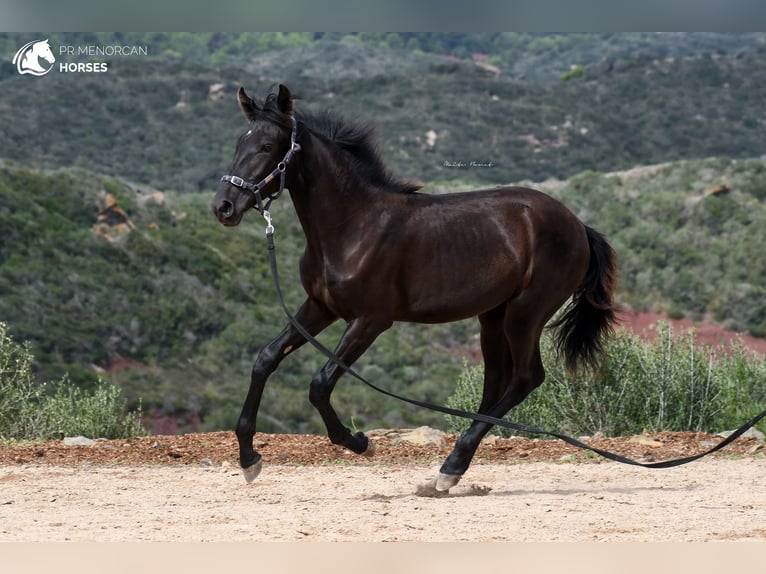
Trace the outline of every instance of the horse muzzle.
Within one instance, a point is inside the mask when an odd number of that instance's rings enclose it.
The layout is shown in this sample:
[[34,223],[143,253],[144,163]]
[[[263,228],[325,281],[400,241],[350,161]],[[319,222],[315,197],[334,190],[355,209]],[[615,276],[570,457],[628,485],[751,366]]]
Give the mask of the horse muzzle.
[[235,226],[239,224],[241,220],[243,211],[237,209],[237,207],[234,202],[224,198],[219,199],[217,196],[211,204],[211,209],[214,214],[220,223],[226,226]]

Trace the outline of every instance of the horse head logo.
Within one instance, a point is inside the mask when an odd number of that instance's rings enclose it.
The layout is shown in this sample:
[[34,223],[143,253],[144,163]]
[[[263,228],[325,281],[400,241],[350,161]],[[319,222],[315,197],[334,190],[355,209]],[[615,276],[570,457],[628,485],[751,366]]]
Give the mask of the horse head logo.
[[[55,58],[52,52],[48,39],[44,40],[29,42],[17,51],[13,59],[13,64],[15,64],[19,74],[29,74],[35,76],[42,76],[48,73],[52,69],[55,62]],[[47,68],[39,60],[43,60],[50,64]]]

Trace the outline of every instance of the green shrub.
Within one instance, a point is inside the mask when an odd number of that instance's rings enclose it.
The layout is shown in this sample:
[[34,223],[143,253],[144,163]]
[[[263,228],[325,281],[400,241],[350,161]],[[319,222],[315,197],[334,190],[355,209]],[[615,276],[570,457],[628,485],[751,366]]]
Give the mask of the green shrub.
[[[693,331],[676,337],[667,323],[660,323],[655,341],[645,343],[632,333],[621,331],[608,342],[601,366],[597,371],[584,373],[573,378],[567,374],[557,357],[547,332],[543,337],[541,348],[547,374],[545,383],[509,414],[509,420],[575,435],[591,435],[599,431],[609,436],[637,434],[644,430],[697,431],[716,432],[735,428],[766,408],[766,358],[747,351],[736,343],[727,355],[722,348],[714,349],[698,344]],[[483,366],[466,366],[447,405],[464,410],[476,410],[480,400],[483,377]],[[469,421],[447,416],[449,432],[458,433],[467,428]],[[502,437],[516,432],[495,427],[494,432]]]
[[563,82],[569,81],[569,80],[583,76],[585,69],[582,65],[572,65],[570,69],[566,72],[561,74],[560,79]]
[[141,410],[125,413],[120,388],[100,380],[92,392],[87,392],[76,386],[65,377],[54,386],[55,392],[42,400],[42,409],[45,413],[45,425],[37,431],[39,436],[50,437],[58,435],[71,436],[81,435],[94,438],[122,438],[141,435],[146,433],[141,423]]
[[141,421],[141,410],[125,413],[124,405],[120,398],[120,390],[114,386],[99,380],[92,392],[87,392],[71,383],[66,376],[57,382],[38,385],[35,381],[31,366],[33,360],[28,343],[18,344],[8,335],[6,325],[0,322],[0,436],[4,439],[31,439],[81,435],[97,438],[119,438],[145,434]]
[[14,437],[27,437],[30,429],[34,428],[38,425],[41,414],[29,407],[41,399],[42,391],[35,382],[31,368],[32,357],[30,352],[28,342],[21,345],[15,343],[7,334],[7,329],[4,323],[0,323],[0,435],[7,438]]

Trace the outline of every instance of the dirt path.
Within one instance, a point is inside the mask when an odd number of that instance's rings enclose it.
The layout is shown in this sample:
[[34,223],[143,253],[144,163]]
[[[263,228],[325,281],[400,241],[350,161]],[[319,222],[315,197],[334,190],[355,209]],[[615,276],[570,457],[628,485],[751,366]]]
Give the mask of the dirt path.
[[[267,464],[255,483],[246,486],[234,461],[209,458],[176,463],[189,454],[176,445],[166,452],[161,439],[150,437],[130,444],[155,455],[155,462],[118,462],[119,443],[106,447],[71,447],[65,452],[80,452],[75,459],[57,455],[59,444],[0,449],[0,541],[319,541],[680,541],[755,540],[766,543],[766,463],[760,447],[752,456],[715,457],[670,470],[648,470],[588,459],[562,462],[557,451],[553,462],[535,461],[536,456],[494,457],[489,455],[514,449],[520,455],[548,442],[513,440],[490,445],[447,499],[416,497],[415,487],[436,474],[438,458],[386,456],[386,441],[380,438],[382,456],[378,462],[362,463],[345,455],[305,464],[288,461]],[[194,439],[210,445],[212,439],[200,434]],[[104,450],[115,462],[103,462]]]

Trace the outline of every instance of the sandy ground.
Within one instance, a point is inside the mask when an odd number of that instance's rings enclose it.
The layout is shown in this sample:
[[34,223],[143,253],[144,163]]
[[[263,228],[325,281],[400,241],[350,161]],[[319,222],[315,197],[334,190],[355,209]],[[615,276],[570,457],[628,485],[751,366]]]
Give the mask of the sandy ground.
[[29,464],[0,466],[0,541],[48,542],[55,541],[343,541],[366,542],[395,541],[766,541],[766,458],[748,457],[736,459],[715,458],[668,470],[648,470],[609,463],[570,463],[522,462],[511,464],[478,463],[447,498],[424,498],[415,495],[416,486],[435,475],[438,465],[351,465],[343,463],[303,466],[267,464],[256,482],[246,485],[237,467],[226,462],[216,466],[104,466],[87,464],[63,467]]

